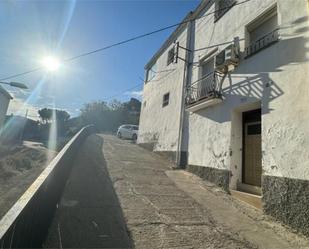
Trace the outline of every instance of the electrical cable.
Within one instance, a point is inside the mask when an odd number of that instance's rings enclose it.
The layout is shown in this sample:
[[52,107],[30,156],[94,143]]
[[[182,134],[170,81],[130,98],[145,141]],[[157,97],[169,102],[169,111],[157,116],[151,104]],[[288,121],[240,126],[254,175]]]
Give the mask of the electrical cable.
[[[210,12],[200,17],[190,19],[174,24],[149,32],[118,42],[101,48],[84,53],[71,57],[67,59],[63,60],[63,62],[69,62],[85,56],[86,56],[99,52],[118,46],[131,42],[135,40],[139,39],[158,33],[178,26],[196,20],[201,19],[205,17],[216,13],[217,12],[228,9],[234,6],[243,4],[253,0],[245,0],[243,1],[234,3],[233,5],[215,10],[215,11]],[[42,70],[45,67],[38,67],[33,69],[20,73],[8,76],[0,79],[0,81],[2,80],[6,80],[14,78],[28,74]]]

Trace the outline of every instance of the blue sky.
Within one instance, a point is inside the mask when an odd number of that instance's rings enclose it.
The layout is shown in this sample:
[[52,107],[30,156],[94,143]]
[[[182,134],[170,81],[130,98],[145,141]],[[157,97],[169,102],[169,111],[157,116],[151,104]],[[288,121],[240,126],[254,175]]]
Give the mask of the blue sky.
[[[0,1],[0,29],[2,36],[0,50],[1,57],[0,64],[0,78],[2,78],[40,66],[43,57],[50,54],[55,54],[61,58],[68,58],[92,50],[181,21],[188,12],[196,7],[199,1],[190,1]],[[58,72],[51,73],[41,71],[13,79],[17,81],[27,83],[30,89],[26,91],[19,90],[9,87],[5,87],[14,97],[14,101],[11,102],[8,113],[24,114],[28,108],[30,117],[36,118],[36,108],[51,107],[55,101],[55,107],[69,111],[74,117],[84,103],[96,100],[109,100],[116,95],[116,99],[123,101],[131,97],[129,92],[122,94],[124,90],[143,82],[138,78],[144,75],[143,67],[173,30],[168,30],[112,49],[81,58],[63,65]],[[141,86],[131,91],[141,91]]]

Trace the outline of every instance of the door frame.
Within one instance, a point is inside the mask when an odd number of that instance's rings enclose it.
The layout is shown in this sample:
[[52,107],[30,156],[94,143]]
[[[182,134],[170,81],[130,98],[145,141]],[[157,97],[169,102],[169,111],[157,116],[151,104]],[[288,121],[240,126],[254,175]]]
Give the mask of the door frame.
[[[246,183],[245,182],[245,142],[246,124],[251,123],[255,123],[260,122],[262,126],[261,109],[262,108],[258,108],[253,110],[247,111],[242,113],[242,173],[241,182],[244,184],[248,184]],[[251,114],[253,117],[252,119],[248,118]],[[259,114],[255,116],[254,115],[254,114]],[[261,135],[262,137],[262,134]]]

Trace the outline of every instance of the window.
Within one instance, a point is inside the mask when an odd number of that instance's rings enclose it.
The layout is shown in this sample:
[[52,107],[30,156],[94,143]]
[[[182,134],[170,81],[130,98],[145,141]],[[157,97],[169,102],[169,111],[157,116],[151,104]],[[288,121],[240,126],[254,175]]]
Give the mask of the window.
[[247,26],[247,43],[248,45],[245,50],[245,56],[247,57],[256,53],[274,43],[279,40],[278,21],[277,11],[276,8],[273,8]]
[[132,126],[133,130],[138,130],[138,126]]
[[175,52],[174,47],[168,51],[167,65],[168,65],[174,62]]
[[147,71],[146,78],[146,82],[151,81],[156,75],[157,67],[155,62]]
[[196,96],[197,100],[207,97],[214,94],[215,87],[214,74],[214,57],[212,57],[202,62],[200,66],[200,81],[198,82],[196,92]]
[[215,22],[221,18],[229,9],[231,9],[236,2],[236,0],[216,0],[215,5],[215,11],[216,9],[215,16]]
[[146,107],[146,101],[143,102],[143,107]]
[[201,76],[200,74],[201,78],[202,78],[214,71],[214,57],[210,58],[212,59],[209,59],[201,64]]
[[164,107],[168,105],[169,103],[169,95],[171,94],[167,93],[165,95],[164,93],[163,100],[162,107]]

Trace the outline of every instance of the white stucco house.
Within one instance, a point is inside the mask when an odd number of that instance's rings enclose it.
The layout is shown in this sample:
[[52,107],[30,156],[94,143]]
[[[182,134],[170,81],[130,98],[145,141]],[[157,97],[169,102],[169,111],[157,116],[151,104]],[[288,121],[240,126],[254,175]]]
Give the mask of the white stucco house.
[[9,103],[12,98],[10,94],[2,87],[0,85],[0,132],[5,120],[5,118],[7,111]]
[[308,0],[252,0],[248,1],[232,0],[204,0],[194,11],[189,13],[182,23],[171,35],[145,67],[146,73],[143,96],[138,144],[170,157],[179,167],[183,167],[207,180],[215,183],[236,197],[247,200],[257,207],[262,206],[265,212],[309,236],[309,70],[308,55],[309,27]]

